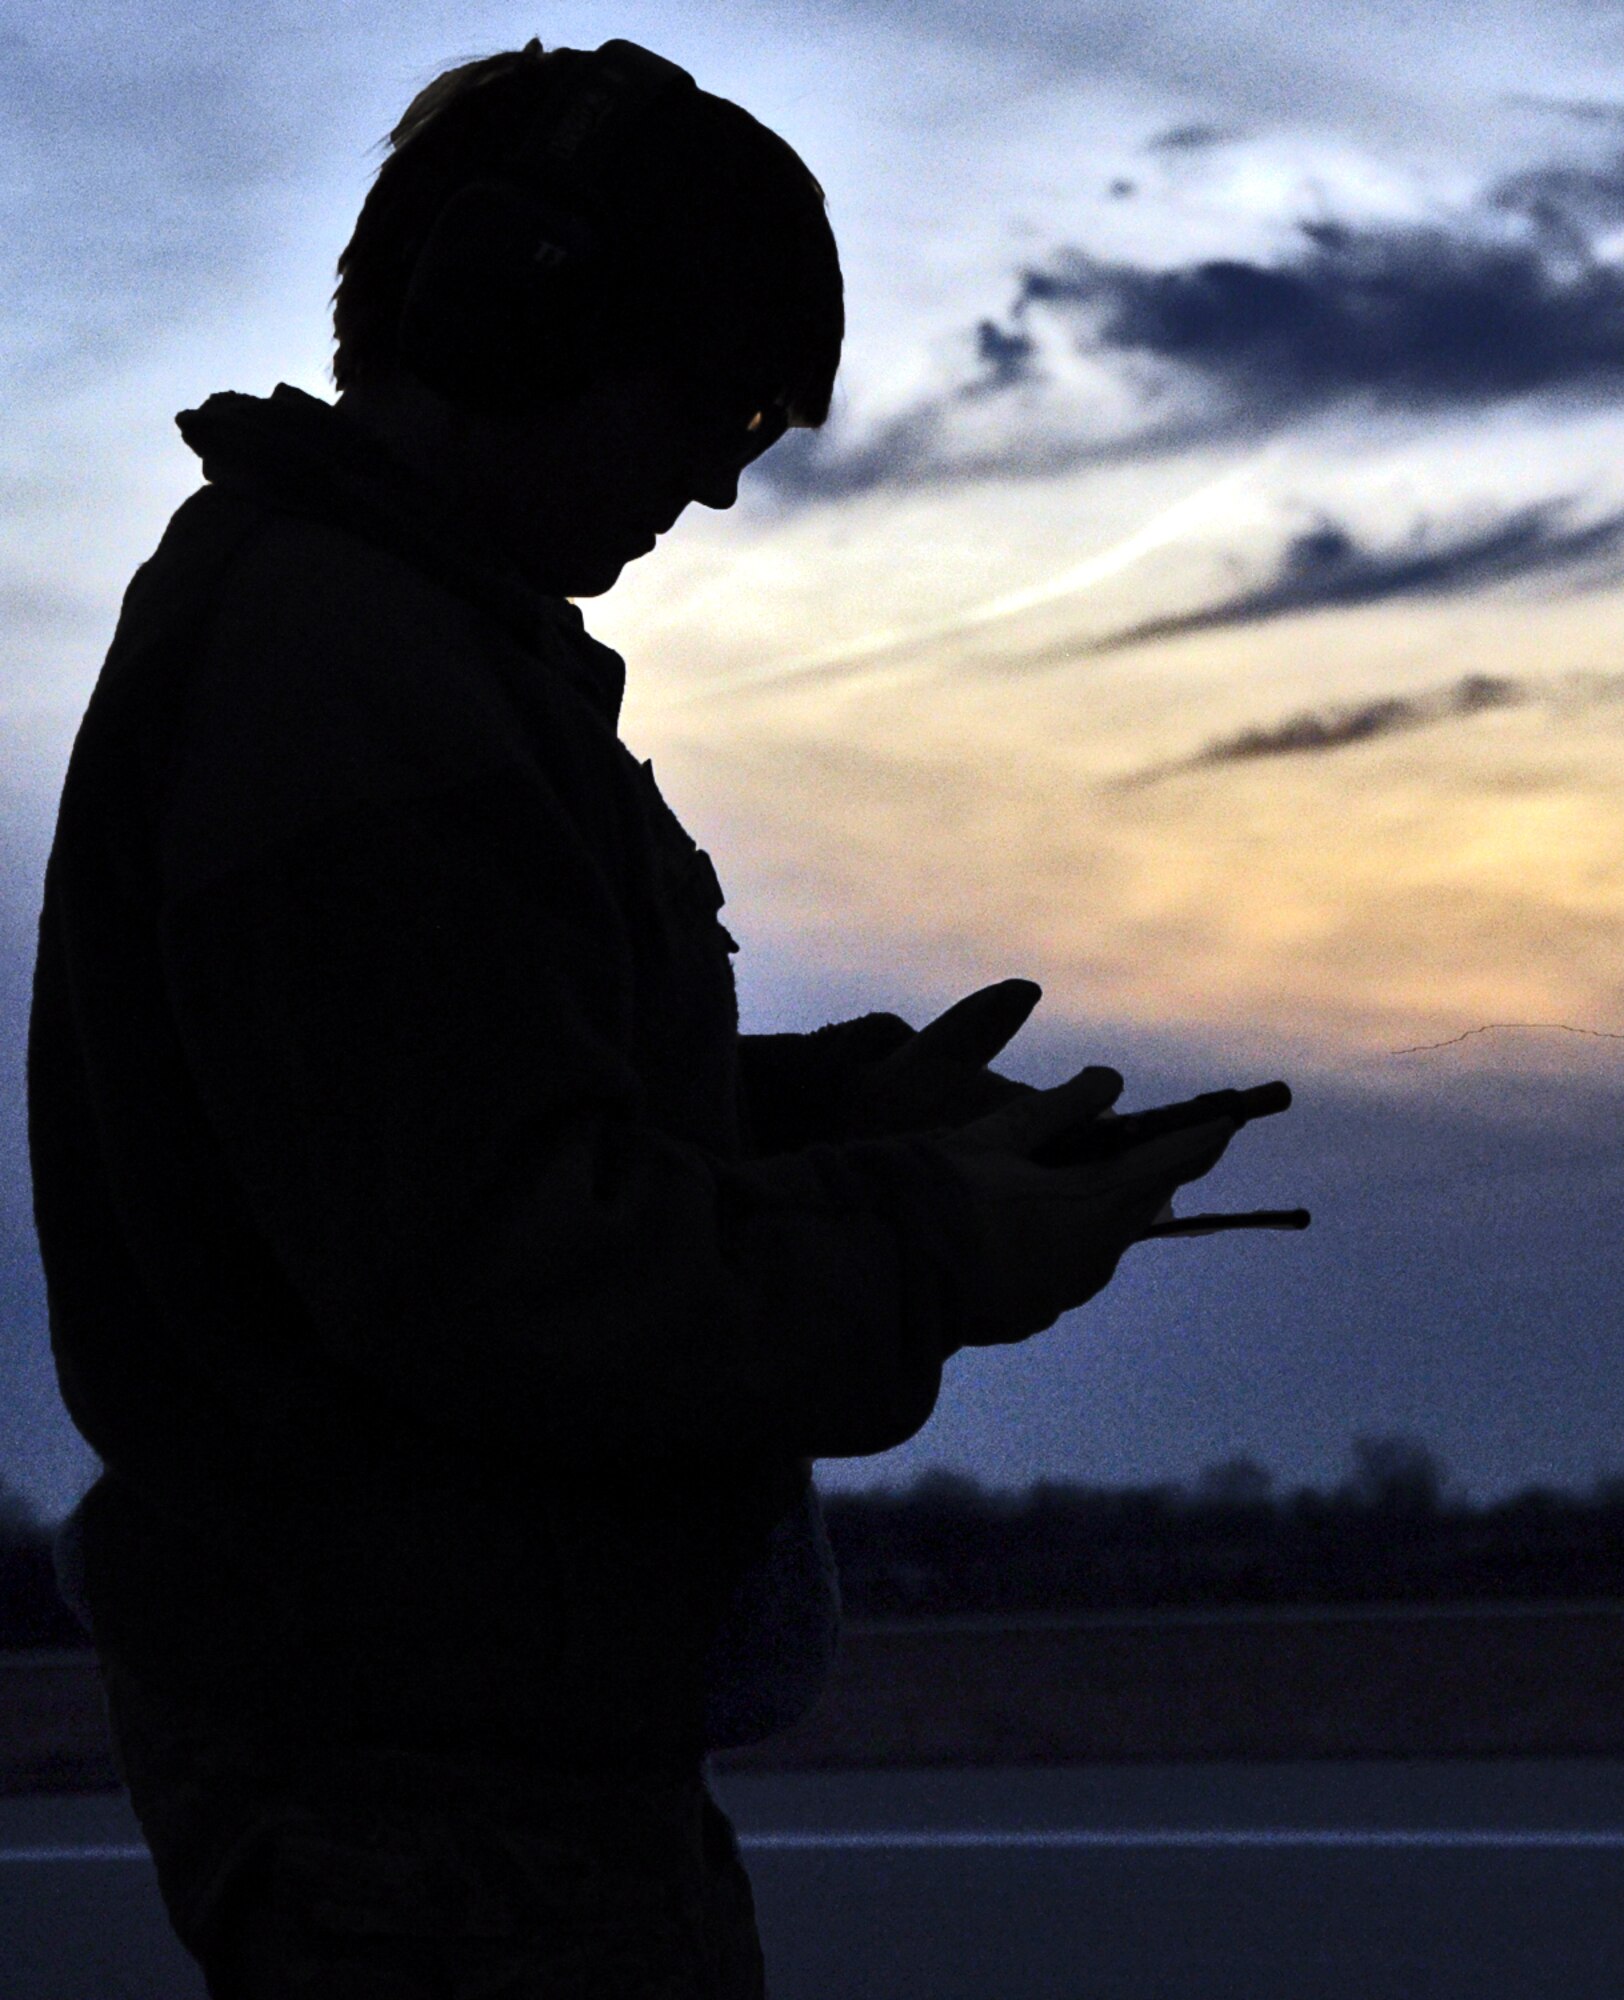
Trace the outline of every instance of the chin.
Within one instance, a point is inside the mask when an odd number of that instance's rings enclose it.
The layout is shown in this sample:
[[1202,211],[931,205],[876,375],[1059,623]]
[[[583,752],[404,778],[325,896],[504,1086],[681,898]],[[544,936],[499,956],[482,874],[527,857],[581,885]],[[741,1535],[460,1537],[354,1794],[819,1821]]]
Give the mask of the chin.
[[572,600],[598,596],[610,589],[619,576],[624,565],[618,559],[577,561],[557,567],[531,571],[531,582],[547,594]]
[[651,534],[645,542],[623,555],[606,555],[578,566],[564,595],[573,598],[603,595],[614,585],[630,562],[652,552],[657,544]]

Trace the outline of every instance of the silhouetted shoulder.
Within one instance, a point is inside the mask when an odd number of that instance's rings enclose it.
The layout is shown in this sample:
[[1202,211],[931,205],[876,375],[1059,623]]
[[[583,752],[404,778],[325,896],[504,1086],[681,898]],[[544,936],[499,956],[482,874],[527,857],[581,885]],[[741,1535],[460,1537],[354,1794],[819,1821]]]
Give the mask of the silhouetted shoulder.
[[548,679],[536,660],[471,602],[396,553],[340,526],[301,516],[274,514],[246,540],[219,582],[176,719],[164,828],[166,894],[170,900],[347,808],[419,797],[526,761],[535,746],[512,698],[515,683]]

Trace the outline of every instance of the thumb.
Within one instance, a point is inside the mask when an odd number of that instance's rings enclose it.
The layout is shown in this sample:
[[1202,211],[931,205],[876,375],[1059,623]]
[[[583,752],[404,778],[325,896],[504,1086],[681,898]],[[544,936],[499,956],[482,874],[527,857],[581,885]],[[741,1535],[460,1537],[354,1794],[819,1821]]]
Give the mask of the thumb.
[[874,1067],[865,1086],[871,1096],[896,1089],[931,1099],[952,1085],[966,1070],[982,1070],[1024,1024],[1041,996],[1041,990],[1033,981],[1010,979],[987,986],[957,1001]]
[[913,1046],[938,1058],[978,1068],[986,1066],[1009,1042],[1030,1017],[1043,991],[1034,981],[1014,977],[987,986],[960,999],[920,1031]]

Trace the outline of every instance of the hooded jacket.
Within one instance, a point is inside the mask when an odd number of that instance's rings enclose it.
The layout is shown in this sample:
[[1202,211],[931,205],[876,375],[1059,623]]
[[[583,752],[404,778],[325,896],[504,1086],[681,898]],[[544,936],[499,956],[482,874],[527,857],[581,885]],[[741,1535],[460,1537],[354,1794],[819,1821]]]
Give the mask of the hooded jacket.
[[284,383],[268,399],[223,392],[176,419],[205,476],[132,580],[69,762],[46,878],[29,1043],[30,1148],[54,1353],[67,1410],[104,1465],[71,1525],[101,1659],[298,1781],[347,1744],[454,1752],[515,1772],[691,1769],[706,1748],[784,1726],[822,1683],[802,1670],[789,1706],[750,1688],[751,1618],[828,1635],[834,1586],[807,1462],[887,1451],[927,1422],[946,1358],[970,1336],[979,1242],[965,1187],[927,1139],[841,1140],[827,1128],[844,1073],[912,1032],[885,1015],[803,1036],[741,1037],[717,875],[616,733],[625,669],[567,601],[539,595],[348,415]]

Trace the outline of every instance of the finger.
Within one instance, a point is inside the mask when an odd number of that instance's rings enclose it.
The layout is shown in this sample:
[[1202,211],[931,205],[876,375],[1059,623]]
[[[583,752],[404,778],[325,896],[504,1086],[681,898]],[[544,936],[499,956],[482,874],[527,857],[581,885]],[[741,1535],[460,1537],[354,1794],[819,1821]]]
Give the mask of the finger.
[[1195,1127],[1184,1128],[1127,1150],[1110,1163],[1108,1179],[1128,1195],[1162,1189],[1171,1191],[1205,1175],[1217,1164],[1240,1125],[1234,1118],[1220,1118]]
[[998,1139],[1020,1151],[1030,1151],[1048,1139],[1102,1114],[1117,1100],[1125,1086],[1120,1073],[1106,1066],[1088,1066],[1066,1082],[1051,1089],[1037,1091],[1004,1107],[982,1123],[983,1129],[994,1125]]
[[1026,1021],[1042,992],[1034,982],[1012,978],[962,998],[871,1069],[863,1087],[870,1103],[902,1102],[920,1108],[947,1109],[962,1098],[968,1078],[986,1072],[988,1064]]
[[918,1033],[908,1048],[917,1055],[974,1068],[984,1067],[1002,1050],[1027,1021],[1041,997],[1041,988],[1033,981],[1013,977],[990,985],[960,999]]

